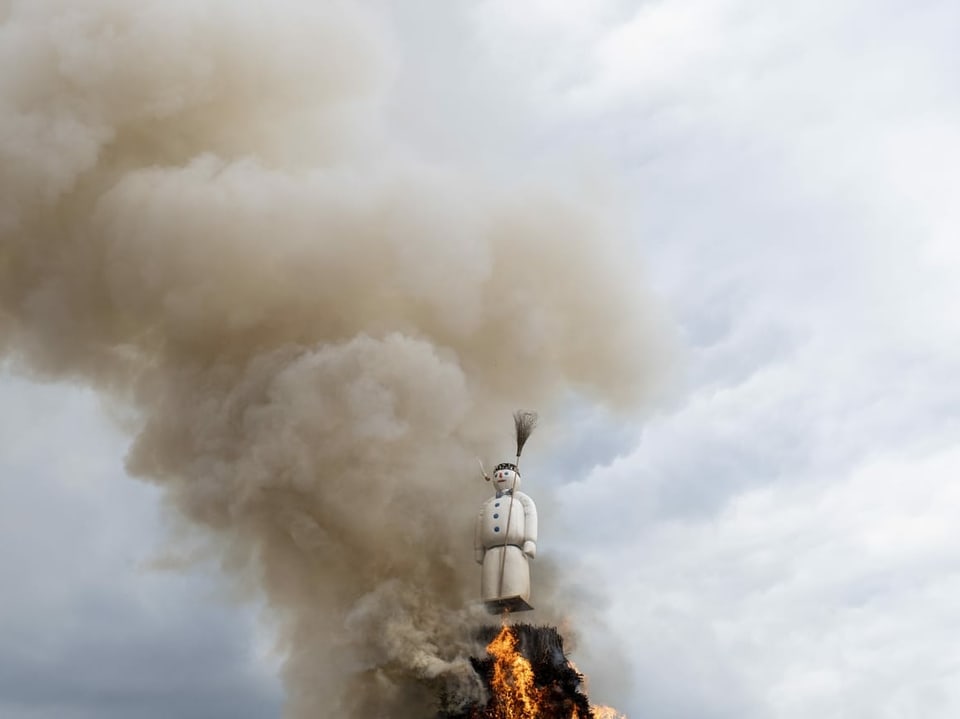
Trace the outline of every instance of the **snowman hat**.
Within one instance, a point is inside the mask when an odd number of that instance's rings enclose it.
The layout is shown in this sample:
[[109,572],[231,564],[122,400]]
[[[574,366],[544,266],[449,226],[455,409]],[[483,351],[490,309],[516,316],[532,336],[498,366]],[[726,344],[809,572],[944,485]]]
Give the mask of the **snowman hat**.
[[[530,411],[516,411],[513,416],[515,424],[517,453],[515,463],[505,462],[501,463],[496,466],[494,471],[508,469],[514,471],[519,478],[520,474],[518,467],[520,456],[525,443],[536,426],[538,421],[538,416],[536,412]],[[490,481],[491,477],[485,471],[482,461],[477,458],[482,475],[486,481]]]

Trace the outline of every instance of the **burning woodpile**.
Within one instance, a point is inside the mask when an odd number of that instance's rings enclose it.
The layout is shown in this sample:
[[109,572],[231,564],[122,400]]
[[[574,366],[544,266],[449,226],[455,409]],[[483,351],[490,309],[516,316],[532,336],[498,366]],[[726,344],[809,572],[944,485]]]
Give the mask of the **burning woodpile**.
[[476,705],[457,712],[441,712],[438,719],[626,719],[610,707],[591,707],[586,694],[582,691],[583,677],[571,664],[564,653],[562,638],[555,627],[518,624],[513,626],[486,627],[480,631],[480,639],[487,643],[485,657],[472,659],[473,666],[487,687],[489,697],[485,705]]

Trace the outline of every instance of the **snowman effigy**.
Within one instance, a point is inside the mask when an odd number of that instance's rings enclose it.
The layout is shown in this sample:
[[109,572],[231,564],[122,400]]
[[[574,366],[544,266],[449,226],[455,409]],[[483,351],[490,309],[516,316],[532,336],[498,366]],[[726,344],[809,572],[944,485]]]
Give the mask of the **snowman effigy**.
[[536,424],[537,414],[532,412],[517,412],[514,416],[516,429],[517,451],[515,463],[506,462],[496,465],[492,479],[484,473],[485,479],[493,481],[495,496],[483,503],[476,521],[475,538],[475,560],[482,565],[481,580],[481,598],[491,614],[533,610],[529,602],[531,590],[529,562],[536,554],[537,530],[537,513],[535,504],[529,496],[520,491],[519,461],[523,446]]

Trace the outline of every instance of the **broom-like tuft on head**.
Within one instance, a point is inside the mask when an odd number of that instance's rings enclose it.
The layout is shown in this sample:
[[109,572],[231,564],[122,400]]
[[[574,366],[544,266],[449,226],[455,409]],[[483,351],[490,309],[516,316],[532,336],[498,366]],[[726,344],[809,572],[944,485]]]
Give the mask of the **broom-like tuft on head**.
[[514,415],[516,430],[517,451],[516,455],[518,459],[527,440],[537,425],[538,415],[535,411],[516,411]]

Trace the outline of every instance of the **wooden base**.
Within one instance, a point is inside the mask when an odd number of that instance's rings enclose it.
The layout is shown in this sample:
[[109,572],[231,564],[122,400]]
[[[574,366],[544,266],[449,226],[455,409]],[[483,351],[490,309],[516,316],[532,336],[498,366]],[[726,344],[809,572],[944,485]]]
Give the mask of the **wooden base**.
[[490,614],[500,614],[530,611],[534,609],[526,600],[519,596],[507,597],[485,602],[485,606]]

